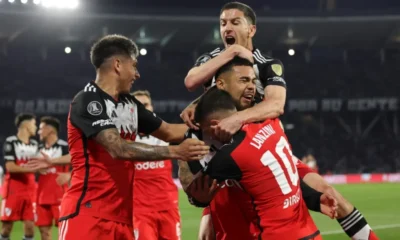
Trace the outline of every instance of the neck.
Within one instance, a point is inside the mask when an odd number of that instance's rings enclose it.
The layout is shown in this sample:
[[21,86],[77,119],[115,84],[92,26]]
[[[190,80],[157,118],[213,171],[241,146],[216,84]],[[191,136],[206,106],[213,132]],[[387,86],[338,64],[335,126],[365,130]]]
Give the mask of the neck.
[[46,138],[45,142],[46,148],[49,148],[53,146],[58,140],[58,136],[54,135],[56,134],[52,134]]
[[24,143],[29,143],[30,135],[26,129],[24,128],[19,128],[17,134],[17,138]]
[[101,73],[100,70],[98,70],[95,82],[99,88],[115,99],[118,99],[119,95],[119,93],[116,81],[112,76],[105,74]]
[[251,38],[248,42],[247,46],[246,47],[248,50],[253,51],[254,49],[254,47]]

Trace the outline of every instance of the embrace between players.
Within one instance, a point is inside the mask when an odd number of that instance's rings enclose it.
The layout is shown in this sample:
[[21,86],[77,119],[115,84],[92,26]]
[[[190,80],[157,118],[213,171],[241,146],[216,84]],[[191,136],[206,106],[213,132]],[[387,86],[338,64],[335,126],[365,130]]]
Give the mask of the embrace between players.
[[[200,228],[199,239],[288,239],[321,239],[320,234],[309,214],[308,209],[321,212],[332,218],[337,218],[345,232],[353,239],[377,239],[361,213],[330,186],[321,177],[299,161],[292,153],[291,148],[278,117],[283,113],[286,96],[286,85],[282,63],[265,55],[251,43],[256,31],[256,17],[254,11],[245,4],[235,2],[226,4],[220,12],[220,29],[225,48],[218,48],[200,57],[185,79],[185,85],[190,91],[203,85],[209,89],[200,99],[184,110],[181,116],[186,124],[168,124],[144,107],[142,103],[129,93],[133,83],[140,77],[137,67],[137,47],[130,39],[119,35],[105,36],[94,44],[91,51],[91,60],[96,70],[96,79],[85,86],[72,101],[68,121],[68,141],[72,166],[71,185],[64,195],[61,203],[59,240],[94,239],[133,239],[133,192],[135,169],[134,162],[180,159],[179,177],[191,203],[205,208]],[[149,134],[166,142],[181,143],[174,146],[156,146],[134,141],[138,134]],[[151,237],[139,233],[138,239],[164,239],[159,236]]]

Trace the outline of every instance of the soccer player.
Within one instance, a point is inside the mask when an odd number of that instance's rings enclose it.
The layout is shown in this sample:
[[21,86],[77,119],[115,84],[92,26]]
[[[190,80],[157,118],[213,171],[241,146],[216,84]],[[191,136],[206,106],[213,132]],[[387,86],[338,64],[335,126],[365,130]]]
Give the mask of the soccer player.
[[34,171],[23,167],[29,160],[38,154],[38,143],[31,138],[36,135],[36,116],[29,114],[19,114],[15,120],[15,124],[18,130],[16,135],[9,136],[4,143],[4,155],[6,172],[2,198],[1,215],[2,226],[0,239],[9,239],[13,227],[13,223],[17,221],[23,221],[24,227],[24,240],[32,240],[34,236],[34,208],[35,180]]
[[[302,239],[306,240],[317,239],[322,239],[317,228],[312,219],[305,204],[300,187],[302,181],[299,177],[287,138],[280,125],[280,121],[276,118],[267,120],[261,123],[245,124],[239,132],[234,135],[231,141],[222,145],[204,168],[204,172],[220,182],[229,179],[239,186],[251,196],[253,206],[257,214],[262,239],[279,240],[283,239],[292,240]],[[201,99],[196,108],[195,115],[196,122],[200,123],[204,138],[213,138],[219,142],[218,136],[215,136],[212,126],[217,125],[219,121],[237,112],[234,100],[227,92],[214,88],[208,91]],[[304,193],[304,197],[312,200],[311,209],[320,210],[320,199],[326,201],[326,197],[317,192]]]
[[[220,12],[220,32],[222,40],[224,44],[224,48],[218,48],[199,57],[194,66],[188,73],[185,79],[185,86],[191,91],[202,85],[206,88],[215,84],[215,74],[220,68],[236,56],[245,58],[254,63],[254,67],[257,79],[256,82],[257,92],[256,99],[257,105],[240,112],[220,122],[217,129],[217,134],[225,140],[240,128],[242,124],[259,121],[264,119],[278,117],[283,113],[286,96],[286,84],[284,78],[284,69],[282,63],[278,59],[274,59],[262,53],[262,51],[254,46],[252,40],[256,32],[256,14],[249,6],[238,2],[232,2],[224,5]],[[181,116],[185,122],[192,128],[196,129],[195,125],[192,121],[194,118],[193,113],[195,104],[193,104],[183,111]],[[249,100],[248,96],[242,96],[242,98]]]
[[[36,203],[36,209],[35,223],[39,228],[42,240],[51,240],[52,238],[51,229],[52,225],[58,226],[59,210],[62,197],[68,186],[67,184],[58,185],[56,180],[60,174],[68,173],[70,170],[70,165],[58,165],[48,168],[40,174],[38,181],[38,185]],[[70,157],[68,151],[68,144],[66,141],[59,139],[58,134],[60,127],[60,122],[56,117],[46,116],[40,119],[40,122],[38,134],[41,142],[39,146],[39,151],[51,158]]]
[[201,159],[210,149],[201,141],[192,139],[183,141],[179,146],[157,146],[134,142],[137,133],[149,134],[167,142],[181,142],[187,129],[185,124],[168,124],[149,111],[134,97],[129,94],[132,84],[140,77],[137,67],[137,58],[138,50],[134,42],[122,35],[108,35],[96,41],[91,50],[91,61],[96,71],[96,80],[89,83],[72,99],[68,120],[68,141],[71,158],[72,169],[71,185],[64,195],[61,204],[59,235],[60,240],[92,239],[101,240],[121,240],[133,238],[133,207],[134,161],[156,161],[168,159],[180,159],[184,161]]
[[[172,164],[171,160],[163,160],[156,162],[141,162],[135,163],[135,172],[134,191],[133,195],[134,199],[133,215],[134,219],[134,230],[135,240],[160,240],[164,239],[179,240],[181,233],[180,216],[178,202],[178,191],[177,187],[173,181],[172,174]],[[151,97],[149,91],[136,91],[131,94],[148,110],[153,112],[153,107]],[[167,143],[150,135],[138,135],[134,141],[154,145],[167,146]]]
[[[335,190],[327,184],[325,180],[306,165],[300,161],[297,161],[297,168],[300,176],[308,185],[321,192],[328,192],[335,195],[339,203],[339,207],[338,211],[339,221],[345,224],[350,222],[355,223],[346,225],[344,229],[349,236],[361,236],[367,240],[369,235],[373,239],[377,239],[364,218],[356,209]],[[230,93],[236,103],[237,109],[246,109],[252,105],[241,97],[245,95],[250,96],[254,95],[255,88],[254,83],[251,79],[255,80],[255,74],[252,68],[252,64],[248,61],[239,57],[236,57],[219,69],[216,75],[216,87],[225,90]],[[212,220],[213,224],[211,225],[207,220],[208,209],[205,210],[200,229],[213,233],[207,228],[213,225],[217,239],[221,239],[219,236],[229,235],[228,231],[235,236],[240,233],[240,228],[236,221],[232,221],[227,225],[230,222],[216,220],[216,215],[219,218],[223,217],[227,219],[232,219],[234,214],[240,214],[240,216],[246,216],[247,220],[244,222],[249,222],[251,218],[244,210],[245,208],[236,202],[227,204],[227,196],[234,195],[238,199],[244,194],[236,188],[234,184],[227,187],[218,192],[210,205],[211,211],[225,212],[225,214],[218,214],[214,212]],[[181,178],[186,185],[190,184],[191,176],[190,171],[185,171]],[[192,173],[196,173],[199,169],[197,162],[190,162]],[[200,238],[205,239],[207,238],[212,239],[216,236],[208,235],[200,231]],[[186,163],[180,163],[180,171],[184,171],[188,167]],[[201,134],[191,131],[195,138],[202,139]],[[204,165],[206,164],[203,160],[199,162]],[[224,226],[220,225],[223,222]],[[227,193],[228,189],[230,193]]]

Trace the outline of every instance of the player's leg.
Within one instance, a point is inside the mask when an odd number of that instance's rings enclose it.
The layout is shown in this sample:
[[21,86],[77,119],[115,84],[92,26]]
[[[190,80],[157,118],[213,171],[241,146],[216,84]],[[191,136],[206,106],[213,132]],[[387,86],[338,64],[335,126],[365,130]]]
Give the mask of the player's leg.
[[338,202],[338,221],[342,228],[350,238],[354,239],[361,240],[374,240],[379,238],[373,233],[371,228],[362,214],[348,201],[334,188],[327,183],[323,178],[323,177],[316,173],[311,172],[306,174],[303,179],[308,185],[316,190],[324,193],[328,191],[335,196]]
[[158,213],[156,212],[151,212],[147,213],[136,213],[134,216],[134,228],[133,232],[135,240],[158,240],[159,234],[157,222],[158,217]]
[[13,227],[13,221],[2,221],[2,224],[0,238],[2,240],[9,240],[10,235]]
[[181,238],[181,226],[180,215],[178,207],[174,209],[159,212],[158,224],[159,232],[159,240],[180,240]]
[[83,215],[79,215],[72,218],[59,222],[59,235],[58,239],[61,240],[93,239],[100,240],[133,240],[133,227],[130,225],[115,222],[91,216]]
[[209,207],[205,208],[204,208],[202,217],[201,219],[199,232],[198,239],[201,240],[215,240],[215,234],[212,222],[210,211]]
[[4,199],[2,200],[1,205],[1,222],[2,220],[1,228],[0,239],[4,240],[5,239],[9,240],[13,226],[13,222],[21,220],[20,215],[22,207],[22,205],[21,201],[17,198],[12,198],[8,197],[10,198]]
[[32,203],[32,199],[28,198],[30,199],[25,199],[23,200],[22,217],[24,228],[24,240],[33,240],[34,236],[34,230],[35,226],[34,221],[34,217],[35,207],[33,201]]
[[53,219],[53,215],[51,210],[51,205],[37,205],[36,208],[36,213],[35,224],[39,229],[41,236],[41,240],[50,240],[52,239],[51,232],[51,228]]

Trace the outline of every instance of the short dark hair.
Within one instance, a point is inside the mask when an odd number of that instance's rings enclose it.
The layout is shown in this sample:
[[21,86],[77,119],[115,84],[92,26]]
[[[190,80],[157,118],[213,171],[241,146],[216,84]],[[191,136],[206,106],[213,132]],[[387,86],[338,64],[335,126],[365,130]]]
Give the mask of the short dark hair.
[[224,10],[236,9],[239,10],[244,13],[244,15],[249,21],[252,25],[256,25],[256,15],[254,10],[249,6],[243,3],[239,2],[229,2],[231,3],[226,3],[222,8],[220,12],[220,16]]
[[220,75],[224,73],[232,70],[234,66],[248,66],[253,67],[253,63],[252,63],[247,59],[236,56],[237,57],[235,57],[220,68],[217,71],[215,75],[215,79],[217,79]]
[[236,106],[234,100],[228,92],[219,89],[214,86],[207,91],[200,99],[195,109],[195,120],[198,124],[203,121],[211,114],[219,111],[226,110],[236,110]]
[[138,49],[136,44],[130,39],[126,37],[121,35],[114,34],[112,35],[108,35],[103,37],[93,44],[90,54],[91,61],[94,67],[97,69],[103,64],[105,60],[115,55],[124,55],[129,57],[133,55],[136,57],[138,56]]
[[60,123],[59,119],[56,118],[51,116],[45,116],[40,119],[41,124],[42,123],[46,123],[44,124],[49,125],[55,128],[58,133],[60,128]]
[[19,128],[22,122],[27,120],[31,120],[36,118],[36,116],[32,114],[28,113],[21,113],[17,115],[15,119],[15,125],[18,129]]

